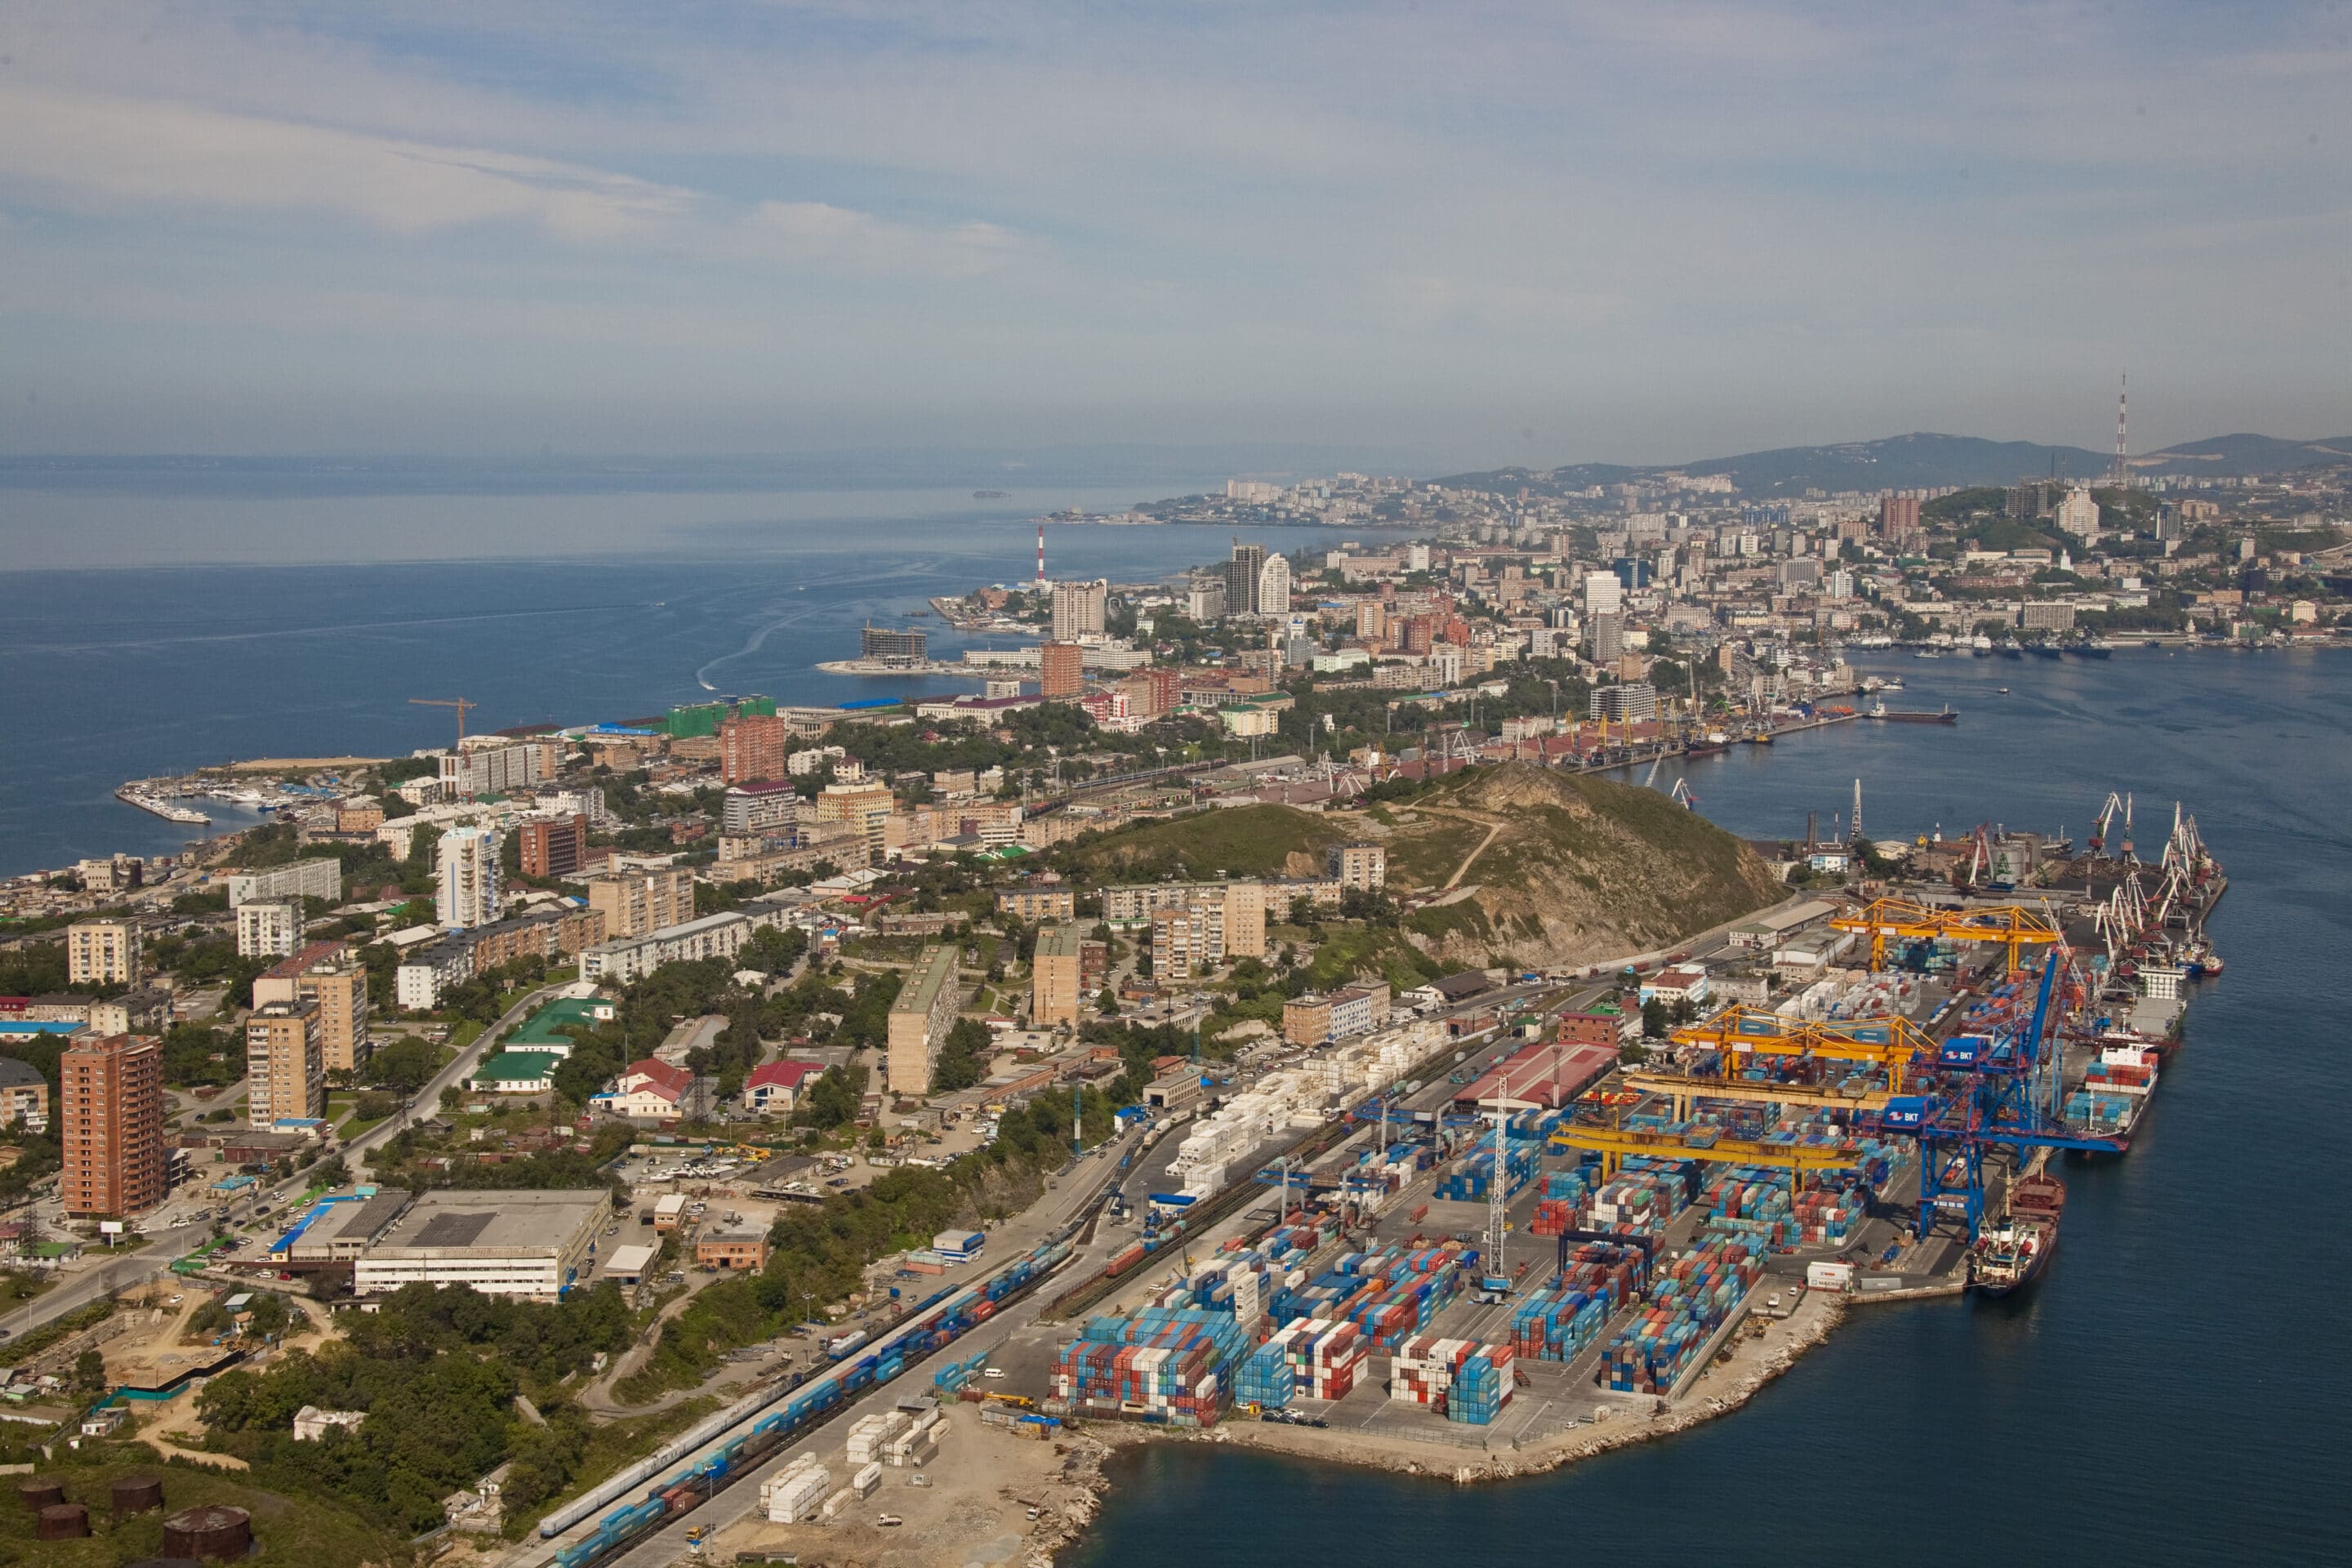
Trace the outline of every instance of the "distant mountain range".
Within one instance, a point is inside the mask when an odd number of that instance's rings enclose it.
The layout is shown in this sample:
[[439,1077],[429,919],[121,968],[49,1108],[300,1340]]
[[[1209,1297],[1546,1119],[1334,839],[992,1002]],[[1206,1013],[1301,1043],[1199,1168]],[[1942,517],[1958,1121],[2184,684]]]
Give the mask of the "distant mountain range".
[[[1667,471],[1729,477],[1745,495],[1793,496],[1812,489],[1828,491],[2009,485],[2029,477],[2098,479],[2109,471],[2113,456],[2084,448],[1927,433],[1915,434],[1832,446],[1792,447],[1670,465],[1576,464],[1548,470],[1512,468],[1454,476],[1439,482],[1482,489],[1532,488],[1552,492],[1629,481]],[[2308,442],[2239,434],[2184,443],[2130,459],[2135,475],[2259,476],[2352,462],[2352,436]]]

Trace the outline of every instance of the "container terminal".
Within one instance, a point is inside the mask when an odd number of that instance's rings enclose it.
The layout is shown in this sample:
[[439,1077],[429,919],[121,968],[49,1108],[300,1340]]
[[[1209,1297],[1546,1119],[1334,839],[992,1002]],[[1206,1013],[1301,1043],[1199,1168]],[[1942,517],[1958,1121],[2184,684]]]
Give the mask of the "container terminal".
[[833,1366],[760,1391],[541,1523],[558,1568],[660,1563],[710,1544],[756,1559],[835,1544],[886,1463],[922,1465],[958,1430],[1068,1445],[1203,1432],[1328,1458],[1473,1479],[1522,1473],[1672,1431],[1731,1408],[1862,1304],[2033,1289],[2053,1264],[2071,1163],[2127,1156],[2196,984],[2221,970],[2202,925],[2228,881],[2184,814],[2143,860],[2118,803],[2079,855],[2060,837],[2039,841],[2055,873],[2027,893],[2000,884],[2002,837],[1979,829],[1947,885],[1814,904],[1821,938],[1855,962],[1772,1010],[1737,1002],[1692,1016],[1655,1051],[1628,1051],[1643,992],[1733,946],[1737,931],[1620,973],[1523,974],[1355,1045],[1318,1048],[1293,1069],[1370,1087],[1329,1111],[1248,1125],[1235,1152],[1213,1136],[1245,1093],[1133,1115],[1116,1140],[1072,1161],[1011,1259],[927,1298],[871,1342],[829,1346]]

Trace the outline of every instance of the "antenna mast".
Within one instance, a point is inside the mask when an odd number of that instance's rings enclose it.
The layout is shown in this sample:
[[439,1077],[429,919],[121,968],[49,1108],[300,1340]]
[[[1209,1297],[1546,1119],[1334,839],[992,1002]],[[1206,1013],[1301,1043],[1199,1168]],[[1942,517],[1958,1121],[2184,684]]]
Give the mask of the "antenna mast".
[[2118,408],[2118,421],[2115,461],[2111,481],[2116,488],[2122,489],[2127,487],[2127,441],[2126,437],[2127,392],[2127,371],[2123,374],[2119,389]]
[[1042,594],[1046,590],[1045,551],[1045,534],[1043,520],[1041,518],[1037,529],[1036,572],[1035,585],[1036,591]]

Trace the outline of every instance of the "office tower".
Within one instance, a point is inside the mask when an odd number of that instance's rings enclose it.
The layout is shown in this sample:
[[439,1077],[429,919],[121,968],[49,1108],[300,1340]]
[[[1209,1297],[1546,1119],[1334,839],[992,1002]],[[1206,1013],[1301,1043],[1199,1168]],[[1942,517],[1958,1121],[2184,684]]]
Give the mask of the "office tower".
[[584,815],[577,815],[527,820],[519,826],[520,869],[524,875],[543,879],[570,877],[579,871],[586,858],[588,820]]
[[1236,539],[1232,547],[1232,556],[1228,564],[1225,611],[1231,616],[1253,616],[1259,613],[1260,575],[1268,554],[1262,545],[1243,543]]
[[1078,644],[1056,641],[1042,645],[1040,666],[1040,695],[1049,700],[1076,697],[1083,689],[1083,651]]

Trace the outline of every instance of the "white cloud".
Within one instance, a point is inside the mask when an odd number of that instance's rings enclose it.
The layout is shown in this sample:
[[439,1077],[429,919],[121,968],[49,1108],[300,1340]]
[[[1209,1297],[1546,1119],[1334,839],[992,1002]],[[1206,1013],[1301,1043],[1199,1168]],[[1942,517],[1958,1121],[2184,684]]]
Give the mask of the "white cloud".
[[157,204],[200,211],[324,211],[400,235],[416,235],[491,222],[520,222],[571,240],[607,238],[639,231],[683,215],[693,203],[690,193],[583,165],[478,148],[441,145],[168,103],[22,90],[0,98],[0,174],[35,182],[78,208]]
[[997,224],[974,221],[933,229],[888,220],[871,214],[822,203],[770,201],[758,204],[741,227],[742,237],[751,251],[838,270],[917,272],[960,278],[991,271],[1014,259],[1029,244],[1021,236]]

